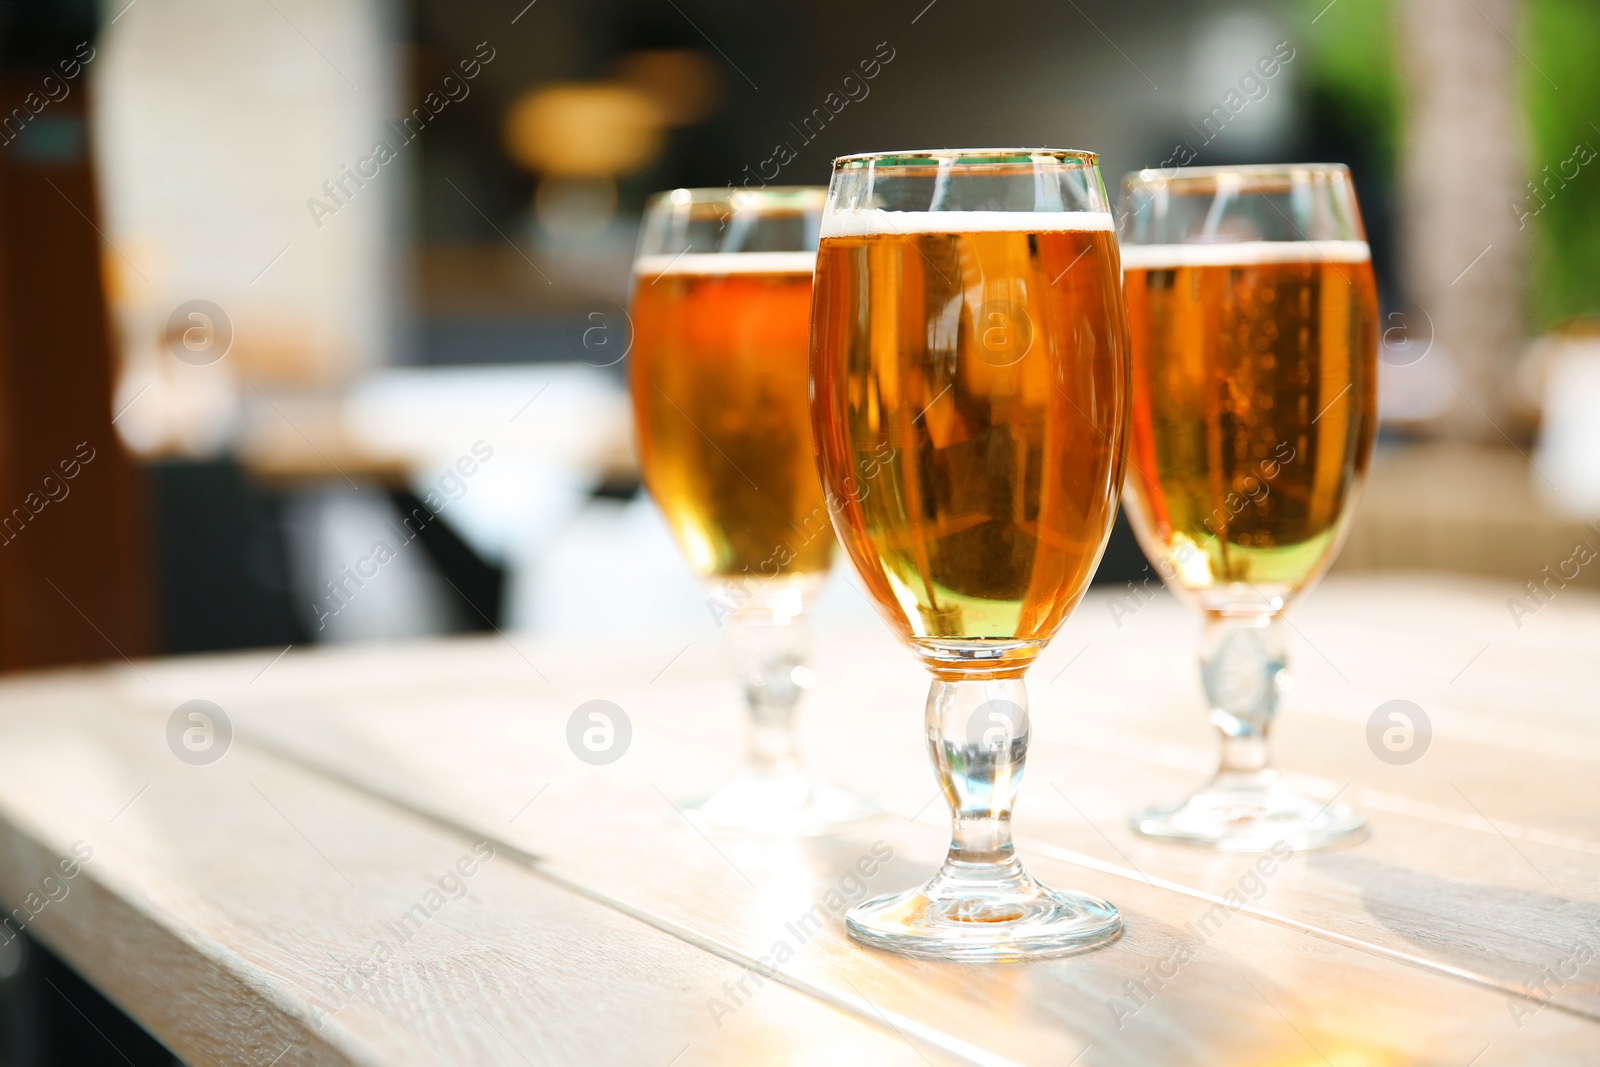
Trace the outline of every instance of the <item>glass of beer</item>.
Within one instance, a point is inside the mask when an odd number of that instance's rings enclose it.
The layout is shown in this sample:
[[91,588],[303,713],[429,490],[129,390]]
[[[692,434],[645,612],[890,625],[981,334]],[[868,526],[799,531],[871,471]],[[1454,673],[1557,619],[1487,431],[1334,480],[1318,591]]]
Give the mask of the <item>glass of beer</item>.
[[866,800],[809,777],[798,764],[792,728],[796,704],[813,680],[808,666],[805,616],[831,565],[836,547],[812,453],[808,400],[808,334],[813,272],[825,190],[816,188],[681,189],[659,194],[647,205],[634,272],[631,316],[635,335],[629,375],[642,477],[691,567],[709,587],[708,612],[719,629],[749,710],[745,759],[722,787],[687,810],[702,829],[773,835],[817,835],[876,812]]
[[1129,379],[1117,243],[1094,154],[1043,148],[891,153],[843,157],[835,162],[819,253],[811,332],[812,420],[825,495],[841,542],[881,617],[931,673],[924,732],[937,781],[952,810],[952,842],[941,870],[921,887],[865,901],[848,912],[847,929],[857,941],[901,955],[947,960],[996,961],[1063,955],[1108,943],[1122,930],[1118,909],[1095,897],[1050,889],[1031,878],[1014,853],[1010,821],[1031,734],[1024,674],[1085,592],[1105,545],[1118,504],[1128,421]]
[[1200,676],[1223,745],[1219,769],[1209,785],[1188,799],[1138,814],[1133,826],[1145,835],[1239,852],[1268,850],[1280,841],[1298,850],[1326,845],[1361,831],[1364,819],[1346,804],[1297,792],[1269,766],[1267,735],[1288,681],[1284,611],[1324,573],[1340,547],[1372,447],[1376,421],[1377,302],[1368,246],[1349,173],[1341,164],[1148,170],[1126,176],[1122,252],[1134,367],[1128,503],[1131,525],[1168,586],[1205,617]]

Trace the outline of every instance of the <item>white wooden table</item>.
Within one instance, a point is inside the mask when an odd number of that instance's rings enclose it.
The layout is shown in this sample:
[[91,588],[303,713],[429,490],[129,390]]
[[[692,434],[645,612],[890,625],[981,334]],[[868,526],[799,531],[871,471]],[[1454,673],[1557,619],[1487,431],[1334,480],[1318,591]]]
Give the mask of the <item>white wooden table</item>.
[[[1194,667],[1197,622],[1164,595],[1115,622],[1103,592],[1086,600],[1031,676],[1036,736],[1016,828],[1025,860],[1047,882],[1093,891],[1121,905],[1128,932],[1112,946],[1083,956],[1021,965],[975,966],[906,961],[855,947],[837,918],[806,926],[813,904],[912,884],[935,868],[947,833],[920,735],[923,675],[882,630],[823,634],[802,733],[829,775],[874,793],[890,813],[845,836],[799,842],[710,841],[683,824],[673,804],[713,785],[737,753],[740,714],[710,633],[619,635],[604,646],[515,637],[138,662],[9,679],[0,689],[0,899],[28,916],[27,927],[184,1059],[195,1064],[687,1064],[1402,1065],[1596,1064],[1600,1049],[1600,599],[1568,589],[1517,628],[1504,602],[1516,589],[1436,577],[1333,579],[1296,610],[1296,684],[1276,731],[1279,764],[1367,812],[1372,834],[1351,848],[1295,855],[1265,879],[1247,873],[1255,860],[1141,841],[1126,829],[1130,810],[1192,788],[1214,758]],[[632,720],[631,747],[607,767],[580,763],[564,741],[568,715],[589,699],[613,700]],[[1398,697],[1424,708],[1434,736],[1420,761],[1391,766],[1368,749],[1367,720],[1379,703]],[[175,757],[165,733],[174,708],[195,698],[222,706],[236,734],[220,761],[194,766]],[[894,854],[869,880],[845,876],[875,846]],[[58,864],[77,844],[93,853],[65,880]],[[750,971],[777,953],[788,960],[764,978]]]

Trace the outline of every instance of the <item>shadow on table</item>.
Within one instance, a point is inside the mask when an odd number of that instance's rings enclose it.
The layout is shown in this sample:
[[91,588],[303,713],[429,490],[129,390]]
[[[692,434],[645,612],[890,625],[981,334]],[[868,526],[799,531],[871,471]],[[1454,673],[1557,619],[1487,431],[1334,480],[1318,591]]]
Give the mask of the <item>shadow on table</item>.
[[1526,987],[1542,986],[1554,994],[1579,995],[1590,1009],[1600,1006],[1600,986],[1588,961],[1600,956],[1600,905],[1562,896],[1477,882],[1449,879],[1346,852],[1311,857],[1315,870],[1359,887],[1361,900],[1371,918],[1423,950],[1430,959]]

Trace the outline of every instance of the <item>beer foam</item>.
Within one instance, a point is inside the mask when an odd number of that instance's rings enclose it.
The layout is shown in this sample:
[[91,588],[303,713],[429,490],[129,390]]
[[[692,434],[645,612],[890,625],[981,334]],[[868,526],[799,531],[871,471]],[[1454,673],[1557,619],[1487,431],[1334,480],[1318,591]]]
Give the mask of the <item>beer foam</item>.
[[668,275],[714,276],[740,274],[811,274],[815,271],[816,251],[771,252],[756,252],[659,254],[638,257],[634,265],[634,274],[653,278]]
[[1369,245],[1363,241],[1339,240],[1313,241],[1259,241],[1224,243],[1142,245],[1124,243],[1121,247],[1121,258],[1124,269],[1167,269],[1210,266],[1250,266],[1291,263],[1357,263],[1370,261]]
[[824,216],[821,231],[822,238],[854,236],[996,232],[1034,233],[1051,232],[1110,231],[1114,228],[1110,213],[1081,211],[1035,212],[982,210],[962,211],[900,211],[880,209],[868,209],[861,211],[831,213]]

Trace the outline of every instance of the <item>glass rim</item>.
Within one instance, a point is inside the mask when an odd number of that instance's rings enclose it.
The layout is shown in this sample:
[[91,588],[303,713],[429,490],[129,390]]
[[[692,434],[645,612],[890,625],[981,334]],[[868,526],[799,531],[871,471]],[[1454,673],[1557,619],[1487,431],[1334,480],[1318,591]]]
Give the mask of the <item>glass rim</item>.
[[1151,167],[1125,173],[1121,179],[1125,189],[1141,184],[1177,183],[1214,179],[1227,175],[1236,175],[1248,178],[1288,178],[1297,173],[1308,173],[1349,175],[1348,165],[1341,163],[1270,163],[1266,164],[1217,165],[1197,167],[1160,168]]
[[864,164],[892,167],[925,165],[931,162],[951,161],[976,166],[1039,163],[1038,157],[1047,157],[1057,162],[1098,167],[1098,154],[1087,150],[1040,147],[1004,147],[997,148],[904,150],[858,153],[839,156],[833,160],[833,170],[840,170]]

